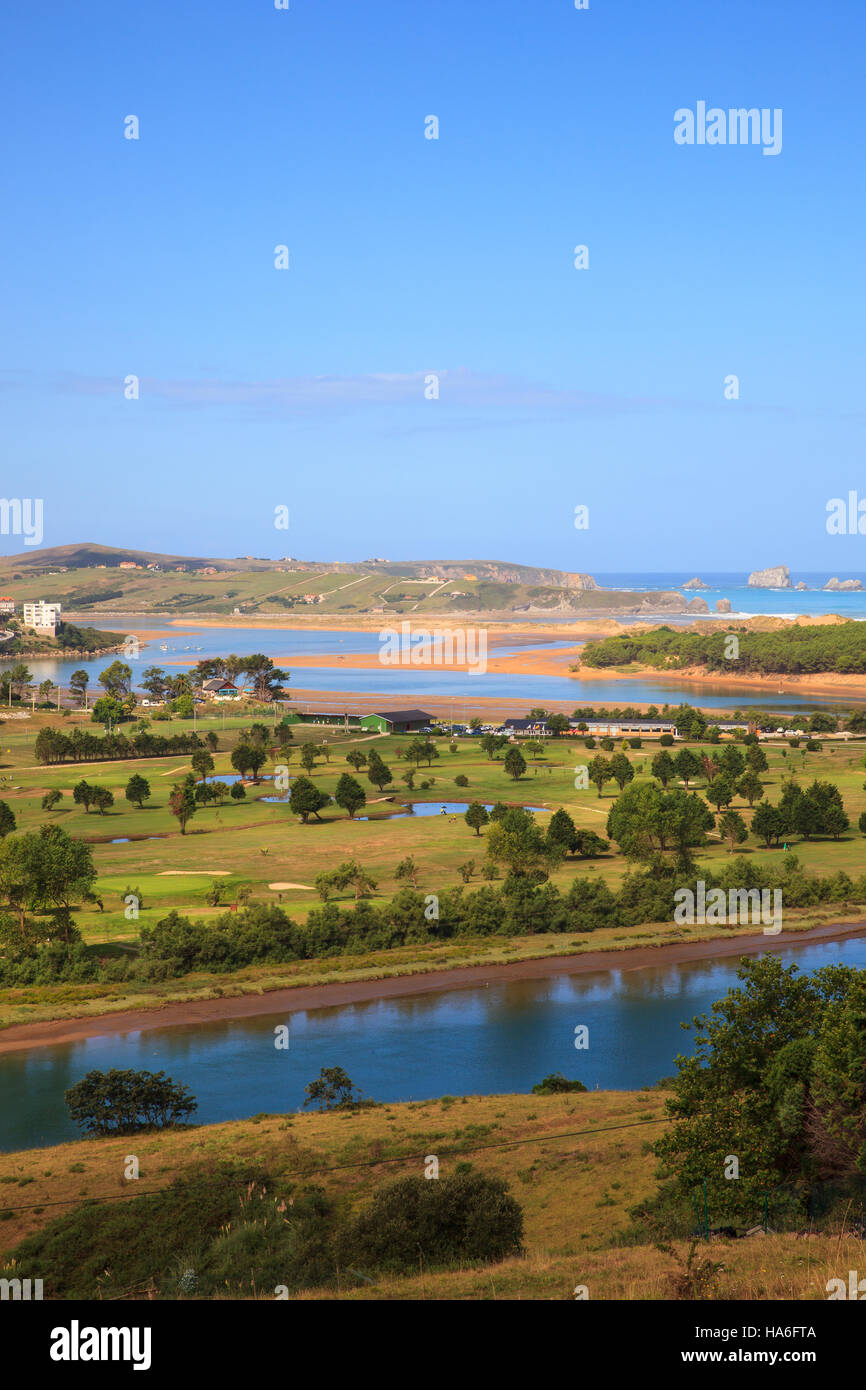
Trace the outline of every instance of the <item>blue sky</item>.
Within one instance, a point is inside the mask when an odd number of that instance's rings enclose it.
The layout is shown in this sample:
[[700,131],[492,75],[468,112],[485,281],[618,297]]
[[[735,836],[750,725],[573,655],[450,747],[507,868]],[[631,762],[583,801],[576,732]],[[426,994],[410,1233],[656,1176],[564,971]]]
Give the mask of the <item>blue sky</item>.
[[[864,458],[864,110],[862,68],[866,13],[860,1],[730,0],[724,4],[595,0],[582,12],[569,0],[293,0],[287,13],[268,0],[151,0],[137,7],[92,0],[87,5],[7,7],[0,30],[6,60],[0,102],[4,135],[0,379],[6,495],[44,498],[44,545],[86,540],[185,553],[320,558],[497,558],[584,571],[754,568],[774,563],[841,573],[866,569],[863,537],[826,534],[826,500],[866,489]],[[783,148],[774,158],[755,146],[677,146],[673,112],[707,105],[783,109]],[[573,268],[575,245],[589,246],[589,270]],[[275,506],[290,510],[289,532],[273,529]],[[140,377],[140,400],[124,399],[124,378]],[[426,374],[439,375],[439,400],[424,399]],[[289,246],[290,269],[274,269],[274,247]],[[574,506],[589,506],[589,529],[574,529]],[[140,118],[140,139],[124,139],[124,117]],[[739,400],[724,400],[727,375],[739,376]],[[439,140],[424,139],[426,116],[439,117]],[[19,536],[0,536],[3,553],[23,549]]]

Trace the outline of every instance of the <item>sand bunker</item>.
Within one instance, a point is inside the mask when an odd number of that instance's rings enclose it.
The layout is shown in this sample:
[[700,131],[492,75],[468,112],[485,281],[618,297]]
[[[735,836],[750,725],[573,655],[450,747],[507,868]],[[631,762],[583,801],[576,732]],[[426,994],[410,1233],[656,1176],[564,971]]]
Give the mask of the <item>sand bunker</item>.
[[268,884],[268,887],[273,890],[280,890],[301,889],[309,891],[314,891],[312,886],[299,883],[289,882],[273,882]]

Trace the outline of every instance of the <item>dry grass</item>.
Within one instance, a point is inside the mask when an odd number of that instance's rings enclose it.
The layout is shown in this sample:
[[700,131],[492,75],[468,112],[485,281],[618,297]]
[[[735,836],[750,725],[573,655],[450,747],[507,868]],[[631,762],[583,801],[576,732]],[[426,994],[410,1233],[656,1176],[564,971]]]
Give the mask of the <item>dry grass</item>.
[[[87,1140],[0,1157],[0,1210],[22,1207],[0,1223],[0,1258],[21,1239],[84,1198],[134,1200],[130,1191],[156,1190],[190,1168],[213,1159],[256,1159],[277,1177],[319,1183],[346,1209],[358,1208],[388,1178],[422,1171],[425,1155],[438,1153],[443,1176],[462,1160],[506,1180],[525,1211],[525,1256],[482,1267],[380,1279],[360,1286],[347,1274],[338,1289],[308,1290],[300,1299],[510,1299],[573,1300],[580,1285],[596,1300],[666,1300],[676,1297],[675,1281],[688,1257],[688,1242],[673,1242],[674,1256],[648,1244],[630,1244],[628,1209],[655,1191],[654,1164],[647,1145],[664,1130],[664,1093],[652,1090],[541,1097],[520,1095],[451,1098],[327,1114],[291,1114],[116,1140]],[[826,1281],[863,1266],[863,1243],[852,1236],[826,1236],[769,1235],[698,1245],[694,1259],[721,1263],[711,1297],[764,1301],[826,1299]],[[140,1186],[124,1180],[124,1164],[132,1151],[140,1157]]]

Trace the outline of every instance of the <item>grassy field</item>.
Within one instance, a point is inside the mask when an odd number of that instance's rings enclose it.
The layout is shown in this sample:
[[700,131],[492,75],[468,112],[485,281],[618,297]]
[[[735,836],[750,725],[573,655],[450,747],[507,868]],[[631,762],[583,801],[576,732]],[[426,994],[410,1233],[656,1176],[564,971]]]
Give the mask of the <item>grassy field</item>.
[[[118,1139],[87,1140],[0,1157],[0,1261],[25,1237],[82,1200],[134,1200],[133,1191],[154,1191],[196,1166],[224,1158],[258,1160],[278,1182],[299,1181],[319,1184],[347,1210],[356,1211],[385,1180],[422,1172],[426,1155],[437,1154],[444,1177],[461,1161],[506,1180],[525,1215],[525,1254],[495,1264],[362,1282],[347,1275],[340,1289],[310,1289],[299,1298],[573,1300],[577,1286],[585,1286],[590,1299],[663,1300],[683,1295],[674,1284],[688,1258],[688,1241],[674,1241],[674,1255],[664,1253],[636,1231],[628,1210],[653,1194],[655,1162],[649,1148],[665,1129],[664,1091],[653,1090],[549,1096],[513,1095],[453,1098],[338,1112],[260,1116],[246,1121]],[[763,1233],[755,1237],[700,1243],[695,1257],[722,1264],[711,1297],[760,1300],[826,1298],[825,1281],[858,1266],[863,1243],[841,1233],[811,1236]],[[140,1158],[138,1183],[123,1178],[129,1152]]]
[[[466,573],[448,579],[420,578],[409,572],[397,574],[384,570],[310,568],[298,570],[270,563],[206,574],[194,567],[184,573],[169,567],[158,570],[119,570],[115,565],[36,574],[14,557],[0,561],[0,587],[19,604],[43,597],[49,589],[51,598],[86,622],[87,613],[143,613],[167,617],[191,613],[230,614],[238,607],[244,614],[350,616],[381,611],[449,616],[469,613],[505,614],[528,605],[538,610],[608,613],[635,611],[653,595],[620,591],[582,590],[570,587],[563,571],[539,571],[542,582],[532,582],[532,570],[527,570],[524,583],[497,580],[495,566],[467,564]],[[304,601],[308,595],[322,596],[315,606]]]
[[[368,794],[367,819],[350,820],[335,804],[322,811],[322,819],[303,826],[275,796],[271,782],[247,783],[245,799],[199,809],[183,836],[167,805],[172,787],[190,771],[189,756],[40,767],[32,748],[39,727],[51,723],[68,730],[78,720],[40,712],[32,720],[7,722],[0,731],[0,795],[15,813],[18,832],[53,823],[92,844],[102,906],[78,910],[75,918],[86,942],[106,953],[134,949],[141,924],[154,923],[171,909],[201,917],[223,911],[244,889],[253,901],[278,902],[299,922],[320,902],[314,888],[316,874],[347,858],[358,859],[377,881],[372,901],[388,900],[402,885],[394,873],[401,859],[414,858],[421,892],[437,892],[462,882],[460,867],[474,860],[473,886],[481,885],[486,842],[465,824],[462,813],[406,816],[401,802],[498,801],[536,807],[542,827],[553,810],[565,806],[578,826],[605,834],[606,814],[619,789],[610,782],[603,793],[575,789],[575,768],[593,757],[580,740],[551,740],[518,781],[506,775],[501,758],[490,762],[475,738],[460,739],[453,754],[446,739],[436,740],[440,755],[429,770],[422,766],[411,793],[401,780],[411,736],[349,737],[321,726],[296,726],[290,773],[301,773],[298,748],[304,741],[328,739],[329,758],[320,757],[311,776],[329,794],[343,772],[354,771],[345,759],[351,749],[379,750],[395,779],[381,794],[362,771],[358,777]],[[268,989],[287,984],[406,972],[555,952],[608,949],[718,936],[718,927],[678,927],[666,922],[572,938],[565,936],[453,941],[372,956],[249,970],[235,976],[193,977],[153,987],[69,986],[0,991],[0,1025],[97,1011],[100,998],[109,1009],[212,993]],[[806,869],[824,874],[843,869],[855,877],[864,871],[863,840],[855,825],[866,804],[862,742],[825,743],[819,753],[768,746],[769,772],[762,775],[766,796],[777,801],[784,775],[795,773],[802,783],[817,777],[838,783],[853,828],[838,841],[793,842]],[[552,877],[564,890],[576,876],[601,878],[616,887],[629,868],[616,846],[599,860],[567,860]],[[229,757],[250,717],[234,713],[198,720],[199,732],[216,731],[215,776],[234,776]],[[111,789],[116,803],[105,816],[73,804],[71,789],[81,779]],[[857,912],[823,909],[785,915],[786,928],[855,919]],[[150,783],[151,798],[142,809],[125,800],[124,788],[134,772]],[[647,779],[657,744],[646,740],[642,749],[628,752],[638,780]],[[727,859],[727,847],[714,837],[698,859],[699,868],[719,867]],[[778,860],[780,850],[766,850],[751,837],[742,852],[758,861]],[[123,899],[132,890],[142,900],[138,921],[127,921]],[[52,788],[63,792],[62,803],[52,813],[41,810],[41,797]],[[189,731],[189,721],[152,724],[155,733]],[[733,802],[748,822],[748,805]],[[457,775],[468,778],[467,788],[455,785]],[[222,907],[211,899],[218,884]],[[273,774],[273,758],[262,777]]]

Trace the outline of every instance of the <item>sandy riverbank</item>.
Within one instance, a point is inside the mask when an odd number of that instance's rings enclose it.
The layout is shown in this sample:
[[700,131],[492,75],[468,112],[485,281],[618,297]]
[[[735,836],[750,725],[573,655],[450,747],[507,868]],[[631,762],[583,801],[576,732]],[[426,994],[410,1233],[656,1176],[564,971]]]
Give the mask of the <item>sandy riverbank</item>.
[[846,924],[832,924],[799,932],[783,932],[777,936],[729,933],[707,941],[677,943],[655,947],[635,946],[616,951],[589,951],[578,955],[548,956],[506,963],[450,968],[417,974],[279,989],[260,994],[199,1000],[106,1014],[96,1017],[14,1025],[0,1032],[0,1054],[46,1046],[73,1043],[90,1037],[210,1023],[252,1017],[283,1014],[368,1001],[560,975],[579,975],[614,970],[625,971],[782,950],[798,945],[866,935],[866,921]]
[[866,700],[866,676],[859,674],[844,674],[824,672],[813,675],[738,675],[734,673],[722,675],[702,667],[685,668],[674,671],[643,665],[635,665],[627,670],[581,666],[578,672],[571,672],[582,681],[601,680],[619,680],[624,682],[646,679],[668,681],[699,691],[702,686],[725,687],[735,693],[739,690],[764,692],[770,704],[774,695],[786,693],[805,695],[831,695],[841,700],[848,697],[858,700]]

